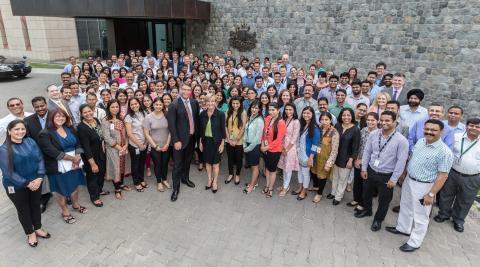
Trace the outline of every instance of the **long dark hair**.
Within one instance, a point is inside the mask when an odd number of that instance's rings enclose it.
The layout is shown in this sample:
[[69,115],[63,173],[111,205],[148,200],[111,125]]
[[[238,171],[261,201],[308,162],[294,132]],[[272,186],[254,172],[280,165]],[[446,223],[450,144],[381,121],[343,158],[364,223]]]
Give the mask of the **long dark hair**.
[[[239,101],[240,105],[237,111],[237,115],[235,119],[237,122],[237,124],[238,128],[242,128],[243,124],[241,117],[243,113],[243,107],[242,102],[240,97],[236,96],[233,96],[229,101],[228,107],[229,106],[227,113],[227,122],[233,114],[234,110],[232,103],[234,101]],[[235,123],[233,120],[232,125]]]
[[[273,123],[272,126],[273,130],[274,129],[273,135],[273,139],[274,141],[277,137],[278,131],[278,122],[280,121],[281,117],[279,114]],[[270,102],[268,105],[268,107],[272,107],[278,110],[279,109],[278,104],[274,102]]]
[[136,116],[135,112],[132,110],[130,106],[132,101],[137,101],[139,105],[139,112],[141,112],[145,117],[145,112],[144,112],[142,103],[137,99],[136,98],[132,98],[128,100],[127,113],[130,117],[135,118]]
[[113,116],[110,111],[110,106],[115,103],[117,103],[119,106],[119,111],[115,116],[116,119],[121,120],[122,120],[120,114],[120,107],[121,105],[118,99],[112,99],[107,103],[106,112],[106,119],[108,120],[112,120],[113,118]]
[[24,121],[19,119],[17,119],[10,122],[7,127],[7,133],[6,138],[4,142],[4,146],[5,144],[7,148],[8,158],[8,170],[10,174],[10,176],[13,172],[13,150],[12,145],[11,136],[9,132],[11,130],[17,125],[19,124],[23,124],[26,129],[26,125]]
[[[305,129],[306,128],[308,128],[308,137],[311,138],[313,137],[315,128],[318,128],[316,121],[315,112],[313,108],[309,106],[306,106],[302,111],[300,118],[300,130],[301,134]],[[310,121],[307,126],[307,123],[303,117],[303,113],[307,110],[312,113],[312,117]]]
[[253,100],[248,109],[247,114],[249,119],[251,119],[252,114],[251,113],[252,106],[257,106],[259,108],[259,112],[258,112],[257,116],[259,116],[263,117],[261,110],[260,104],[261,105],[259,100],[258,99],[254,99],[256,100]]
[[223,89],[216,89],[215,93],[215,97],[218,93],[221,93],[222,97],[222,99],[217,105],[218,108],[222,107],[223,104],[226,103],[226,97],[223,91]]
[[297,111],[296,110],[296,106],[292,103],[289,102],[284,105],[284,107],[282,117],[285,121],[287,119],[286,116],[285,110],[287,106],[293,108],[293,120],[298,119]]

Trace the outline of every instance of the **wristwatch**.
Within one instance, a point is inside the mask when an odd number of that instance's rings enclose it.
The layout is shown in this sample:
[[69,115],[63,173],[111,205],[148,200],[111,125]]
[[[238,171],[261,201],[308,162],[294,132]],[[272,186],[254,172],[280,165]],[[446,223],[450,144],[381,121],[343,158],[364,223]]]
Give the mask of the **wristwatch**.
[[435,195],[434,193],[430,192],[428,194],[429,197],[433,198]]

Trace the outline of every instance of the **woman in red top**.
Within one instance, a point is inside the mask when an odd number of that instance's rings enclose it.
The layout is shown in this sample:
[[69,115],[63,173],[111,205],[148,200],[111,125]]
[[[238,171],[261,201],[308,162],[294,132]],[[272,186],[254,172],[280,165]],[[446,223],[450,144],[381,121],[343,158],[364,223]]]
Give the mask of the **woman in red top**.
[[277,166],[283,149],[282,143],[286,132],[286,126],[284,122],[279,115],[279,108],[277,103],[271,102],[268,106],[268,110],[269,116],[266,117],[262,136],[261,151],[265,154],[264,158],[265,162],[265,172],[266,176],[267,184],[263,192],[266,196],[268,198],[272,197],[273,188],[275,183]]

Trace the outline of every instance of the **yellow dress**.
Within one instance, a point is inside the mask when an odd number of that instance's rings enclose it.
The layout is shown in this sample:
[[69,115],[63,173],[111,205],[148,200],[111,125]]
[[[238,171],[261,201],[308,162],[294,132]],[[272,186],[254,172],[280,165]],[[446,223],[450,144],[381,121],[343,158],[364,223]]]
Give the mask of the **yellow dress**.
[[[330,126],[328,130],[322,130],[322,135],[321,142],[318,146],[320,150],[316,155],[314,159],[314,163],[311,171],[320,179],[325,179],[330,178],[331,172],[333,168],[334,163],[338,153],[339,139],[339,135],[337,131],[334,127]],[[331,167],[329,171],[325,171],[325,166]]]

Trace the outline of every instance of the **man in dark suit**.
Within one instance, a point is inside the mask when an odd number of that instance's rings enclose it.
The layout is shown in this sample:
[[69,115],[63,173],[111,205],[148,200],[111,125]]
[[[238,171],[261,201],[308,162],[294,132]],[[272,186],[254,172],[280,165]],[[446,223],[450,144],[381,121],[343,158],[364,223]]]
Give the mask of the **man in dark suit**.
[[180,62],[178,54],[176,51],[173,51],[172,54],[172,59],[169,63],[168,66],[173,69],[174,77],[177,77],[179,72],[182,70],[183,66],[184,65]]
[[190,181],[189,177],[190,165],[194,151],[195,143],[197,139],[197,134],[199,107],[198,103],[195,99],[190,99],[191,91],[191,86],[183,85],[180,90],[180,97],[171,103],[167,115],[168,125],[171,136],[171,140],[174,145],[173,153],[174,167],[172,174],[173,186],[173,191],[171,197],[171,201],[176,201],[178,197],[180,185],[180,181],[190,187],[195,187],[194,183]]
[[52,112],[58,109],[63,109],[69,116],[71,120],[73,120],[73,116],[68,104],[68,103],[63,100],[59,88],[55,85],[54,84],[47,86],[48,104],[47,102],[48,107],[48,111]]
[[[32,105],[35,113],[29,116],[24,119],[27,128],[28,136],[35,140],[38,145],[38,139],[40,131],[47,127],[48,123],[48,110],[47,103],[45,98],[41,96],[37,96],[32,99]],[[43,180],[42,193],[40,202],[42,214],[46,210],[48,202],[52,195],[49,190],[48,181],[46,175]]]
[[382,92],[384,92],[390,95],[391,99],[392,100],[397,101],[401,104],[399,105],[404,105],[408,104],[408,102],[407,95],[408,91],[405,87],[404,89],[405,82],[405,78],[404,74],[400,73],[395,73],[393,76],[392,83],[392,87],[382,90]]

